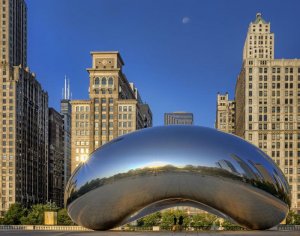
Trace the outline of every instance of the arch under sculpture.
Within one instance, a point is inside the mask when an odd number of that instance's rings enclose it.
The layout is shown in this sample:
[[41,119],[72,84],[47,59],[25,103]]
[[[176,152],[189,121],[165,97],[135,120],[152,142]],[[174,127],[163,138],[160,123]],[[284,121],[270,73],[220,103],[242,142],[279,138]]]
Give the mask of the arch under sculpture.
[[268,229],[280,223],[286,216],[289,209],[290,200],[287,182],[282,172],[270,158],[258,148],[238,137],[208,128],[193,126],[165,126],[140,130],[117,138],[101,147],[91,154],[90,158],[73,173],[66,188],[65,199],[68,213],[74,222],[84,227],[96,230],[107,230],[125,224],[149,214],[167,208],[180,205],[197,207],[231,220],[250,229]]

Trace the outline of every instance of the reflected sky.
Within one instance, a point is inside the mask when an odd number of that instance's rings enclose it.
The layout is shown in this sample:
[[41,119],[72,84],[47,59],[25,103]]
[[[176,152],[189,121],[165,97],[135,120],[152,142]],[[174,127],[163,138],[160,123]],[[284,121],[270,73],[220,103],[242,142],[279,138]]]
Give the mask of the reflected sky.
[[[227,161],[236,169],[237,175],[241,175],[251,179],[259,180],[263,174],[258,173],[263,169],[264,175],[268,175],[268,180],[272,179],[273,183],[278,181],[273,176],[275,163],[269,157],[254,146],[236,136],[224,133],[213,129],[194,126],[165,126],[142,130],[118,138],[100,148],[93,153],[87,162],[83,164],[78,173],[77,189],[92,179],[108,178],[119,173],[125,173],[131,170],[153,167],[160,168],[169,165],[184,168],[186,165],[223,168],[217,163],[221,161]],[[285,178],[278,168],[276,176],[280,172],[281,178]],[[279,184],[285,185],[285,182]],[[260,169],[256,168],[257,165]]]
[[[93,152],[91,156],[72,176],[66,189],[66,196],[67,206],[74,206],[71,215],[78,218],[80,222],[86,222],[93,227],[97,224],[100,228],[102,223],[94,223],[83,216],[93,208],[106,212],[115,207],[117,212],[110,217],[116,217],[104,226],[108,228],[127,220],[128,213],[134,213],[155,202],[170,198],[181,198],[205,204],[233,218],[243,225],[253,228],[263,228],[277,224],[277,221],[285,216],[290,200],[287,182],[282,172],[270,158],[256,147],[236,136],[224,133],[213,129],[196,126],[165,126],[140,130],[123,136],[105,145]],[[259,223],[251,216],[249,221],[243,212],[243,206],[255,216],[254,204],[257,203],[266,206],[264,214],[273,216],[266,222]],[[237,204],[240,209],[238,213],[232,210],[231,204]],[[139,198],[139,205],[134,209],[127,205],[130,200],[133,208],[136,203]],[[101,219],[93,218],[94,221],[107,222],[105,218]],[[251,224],[251,219],[256,222]],[[198,185],[197,189],[193,185]],[[227,199],[228,195],[231,202]]]

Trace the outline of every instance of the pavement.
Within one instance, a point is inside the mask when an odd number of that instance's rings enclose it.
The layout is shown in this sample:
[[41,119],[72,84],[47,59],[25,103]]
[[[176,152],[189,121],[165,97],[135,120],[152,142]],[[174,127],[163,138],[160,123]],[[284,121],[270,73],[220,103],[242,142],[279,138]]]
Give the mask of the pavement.
[[204,236],[244,236],[242,235],[251,236],[300,236],[300,231],[272,231],[274,230],[266,231],[217,231],[193,232],[127,232],[105,231],[95,231],[81,232],[75,231],[71,232],[61,231],[32,231],[26,230],[28,231],[18,230],[0,230],[0,236],[161,236]]

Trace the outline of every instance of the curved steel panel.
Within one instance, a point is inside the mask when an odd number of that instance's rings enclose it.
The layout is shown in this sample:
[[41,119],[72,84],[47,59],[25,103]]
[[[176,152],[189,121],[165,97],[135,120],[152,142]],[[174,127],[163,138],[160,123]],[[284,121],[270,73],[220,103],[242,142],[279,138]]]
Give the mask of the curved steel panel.
[[187,205],[200,208],[221,216],[230,218],[239,224],[251,229],[266,229],[276,225],[284,219],[288,211],[290,202],[288,184],[282,172],[270,158],[258,148],[236,136],[224,133],[213,129],[196,126],[165,126],[140,130],[117,138],[93,152],[87,162],[76,169],[69,181],[65,194],[66,207],[70,216],[74,222],[85,227],[96,230],[107,230],[129,222],[159,210],[176,205]]

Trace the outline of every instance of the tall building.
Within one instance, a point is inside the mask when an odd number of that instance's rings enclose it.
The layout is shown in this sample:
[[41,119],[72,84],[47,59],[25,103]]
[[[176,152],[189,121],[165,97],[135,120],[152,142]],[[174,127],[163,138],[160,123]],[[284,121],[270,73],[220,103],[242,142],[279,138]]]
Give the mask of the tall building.
[[174,112],[172,113],[165,113],[164,116],[164,125],[193,125],[193,113],[183,112]]
[[53,108],[49,108],[49,145],[48,172],[48,201],[55,202],[57,206],[62,208],[64,205],[64,126],[63,119],[62,115]]
[[91,152],[116,137],[152,125],[152,114],[149,107],[145,108],[138,92],[134,85],[129,83],[122,71],[124,63],[119,53],[115,51],[110,52],[91,52],[92,58],[92,67],[87,69],[90,78],[89,93],[89,100],[71,100],[72,112],[71,118],[72,122],[71,140],[71,166],[72,171],[82,162],[86,160]]
[[1,159],[0,180],[0,216],[2,216],[12,203],[19,202],[28,206],[32,204],[46,202],[47,198],[48,139],[48,95],[42,88],[35,76],[26,66],[27,56],[26,52],[27,44],[27,28],[26,5],[23,0],[2,0],[0,3],[1,18],[0,22],[1,28],[0,39],[1,37],[0,52],[1,57],[0,72],[0,84],[1,88],[0,95],[0,155]]
[[69,179],[71,175],[71,103],[70,84],[65,77],[65,86],[63,90],[63,94],[62,99],[60,103],[60,112],[63,118],[64,138],[64,190],[66,186]]
[[151,110],[148,104],[140,104],[140,110],[142,117],[142,128],[152,127],[153,118]]
[[2,0],[0,4],[1,8],[0,10],[1,14],[1,19],[0,23],[1,27],[1,32],[0,36],[1,40],[1,49],[0,54],[2,63],[7,64],[11,66],[17,66],[21,65],[24,69],[27,65],[27,8],[26,4],[24,0]]
[[237,80],[235,93],[236,109],[236,134],[256,145],[269,155],[280,167],[286,176],[289,182],[291,190],[292,203],[291,208],[300,212],[300,59],[274,59],[274,35],[271,31],[270,24],[263,19],[261,14],[258,13],[255,20],[249,26],[243,52],[243,65]]
[[215,128],[228,133],[235,133],[235,101],[233,100],[229,100],[229,98],[228,93],[224,94],[219,94],[218,92],[217,97],[217,107]]

